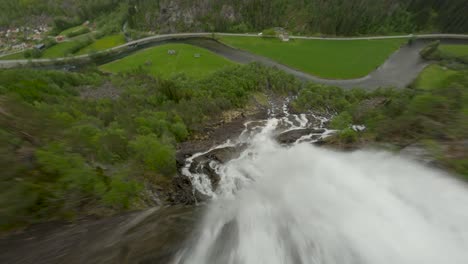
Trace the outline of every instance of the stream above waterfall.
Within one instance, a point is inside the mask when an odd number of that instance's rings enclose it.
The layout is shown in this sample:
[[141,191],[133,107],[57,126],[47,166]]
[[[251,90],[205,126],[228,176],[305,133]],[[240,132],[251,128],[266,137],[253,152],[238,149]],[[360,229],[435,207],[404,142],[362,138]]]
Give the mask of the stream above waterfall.
[[[190,242],[178,252],[172,263],[179,264],[233,263],[252,264],[266,263],[349,264],[436,264],[440,263],[463,264],[468,262],[468,191],[465,185],[446,173],[394,154],[381,151],[362,150],[351,152],[339,152],[311,145],[335,132],[324,127],[329,117],[310,114],[295,115],[287,113],[287,102],[284,106],[270,112],[269,119],[245,123],[245,129],[237,139],[232,139],[207,151],[195,154],[188,158],[181,172],[192,181],[194,195],[198,194],[210,201],[206,210]],[[236,147],[240,150],[228,162],[221,162],[207,154],[220,149]],[[285,144],[278,139],[281,134],[306,129],[311,132]],[[206,174],[206,167],[219,178],[214,185],[212,177]],[[199,157],[207,157],[204,161],[193,164]]]

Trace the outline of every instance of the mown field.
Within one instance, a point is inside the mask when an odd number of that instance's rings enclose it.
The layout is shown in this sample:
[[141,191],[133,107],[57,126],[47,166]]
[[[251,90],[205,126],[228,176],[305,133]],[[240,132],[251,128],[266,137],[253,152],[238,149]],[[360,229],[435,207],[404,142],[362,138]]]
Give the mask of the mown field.
[[16,53],[0,57],[0,60],[15,60],[24,59],[24,52],[19,52],[17,53]]
[[41,57],[44,58],[59,58],[64,57],[68,55],[70,55],[69,50],[73,48],[76,44],[74,41],[69,41],[67,42],[62,42],[55,45],[49,48],[45,49]]
[[456,57],[468,57],[468,45],[441,45],[439,48],[442,52],[448,55]]
[[125,37],[121,34],[114,34],[116,35],[112,35],[106,36],[97,40],[90,45],[78,51],[77,55],[87,54],[91,52],[101,51],[104,50],[121,45],[125,43]]
[[[234,63],[207,50],[186,44],[167,44],[143,50],[124,58],[101,66],[100,69],[106,72],[111,72],[115,73],[132,71],[140,67],[147,70],[152,76],[169,77],[176,74],[183,73],[195,78],[203,77],[222,68],[233,64]],[[169,55],[167,50],[176,50],[176,55]],[[195,54],[200,54],[199,58],[195,58]]]
[[270,58],[276,61],[300,70],[323,78],[334,79],[350,79],[362,77],[366,75],[379,66],[395,51],[407,40],[401,39],[377,40],[354,40],[348,41],[326,40],[292,40],[285,42],[272,38],[236,37],[227,36],[229,37],[221,37],[220,41],[230,46],[241,49]]
[[418,89],[434,89],[443,87],[447,86],[450,82],[450,77],[457,75],[457,71],[447,68],[438,64],[434,64],[429,66],[420,74],[415,82],[414,87]]

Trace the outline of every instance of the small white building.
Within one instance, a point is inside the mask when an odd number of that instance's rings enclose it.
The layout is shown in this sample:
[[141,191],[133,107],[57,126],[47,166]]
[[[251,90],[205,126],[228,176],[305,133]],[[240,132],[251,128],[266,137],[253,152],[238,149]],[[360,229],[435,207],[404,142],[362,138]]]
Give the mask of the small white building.
[[276,33],[276,36],[281,40],[285,42],[288,42],[290,40],[289,35],[289,34],[285,29],[280,27],[278,27],[274,28],[274,29]]

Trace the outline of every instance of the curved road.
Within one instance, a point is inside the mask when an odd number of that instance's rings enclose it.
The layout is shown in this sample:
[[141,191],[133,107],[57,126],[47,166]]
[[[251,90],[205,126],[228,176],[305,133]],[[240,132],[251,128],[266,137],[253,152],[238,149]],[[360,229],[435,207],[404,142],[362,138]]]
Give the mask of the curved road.
[[[277,62],[268,58],[230,47],[223,44],[212,39],[213,33],[179,33],[177,34],[158,35],[136,40],[101,52],[99,53],[110,52],[125,51],[129,49],[139,49],[151,45],[156,45],[161,43],[179,41],[199,46],[207,49],[217,54],[236,62],[243,63],[258,62],[267,66],[276,67],[285,71],[301,79],[314,82],[346,88],[358,87],[368,89],[375,89],[381,87],[392,87],[403,88],[410,84],[429,63],[420,58],[419,51],[431,40],[440,39],[445,43],[468,43],[468,35],[445,34],[415,35],[416,41],[411,45],[405,45],[391,55],[382,65],[365,77],[357,79],[339,80],[333,80],[325,79],[303,72]],[[0,60],[0,68],[9,68],[23,66],[32,63],[47,65],[55,64],[57,62],[64,62],[68,63],[85,62],[90,60],[89,54],[65,58],[51,59],[19,60]],[[412,37],[409,35],[402,35],[398,36],[357,37],[345,38],[327,38],[313,37],[291,36],[290,39],[338,40],[342,41],[355,40],[369,40],[407,38]],[[215,33],[216,36],[260,37],[258,35],[250,34]]]

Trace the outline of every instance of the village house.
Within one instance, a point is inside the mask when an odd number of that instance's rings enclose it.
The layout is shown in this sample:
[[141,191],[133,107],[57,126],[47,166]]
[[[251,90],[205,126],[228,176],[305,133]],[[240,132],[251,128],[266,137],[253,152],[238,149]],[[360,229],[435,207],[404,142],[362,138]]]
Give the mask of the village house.
[[64,41],[64,36],[60,35],[58,36],[56,36],[55,40],[57,41],[55,42],[60,42]]
[[289,33],[283,28],[278,27],[274,29],[276,33],[276,36],[281,40],[285,42],[288,42],[290,40],[289,35]]

